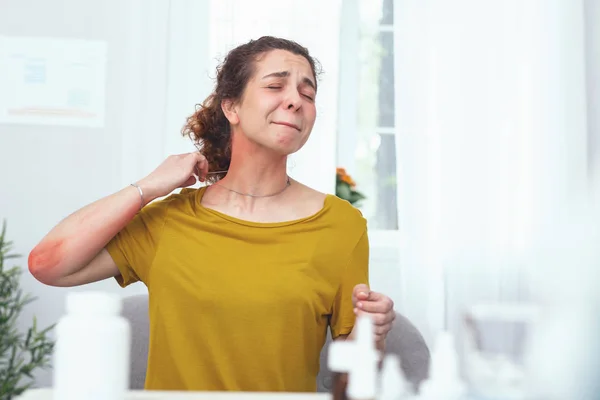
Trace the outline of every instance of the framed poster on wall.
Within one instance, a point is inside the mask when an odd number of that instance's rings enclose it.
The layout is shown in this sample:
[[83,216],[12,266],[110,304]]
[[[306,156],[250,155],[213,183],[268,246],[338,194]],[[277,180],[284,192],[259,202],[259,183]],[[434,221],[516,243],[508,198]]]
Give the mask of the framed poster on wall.
[[44,37],[18,37],[0,36],[0,124],[59,125],[97,128],[104,127],[106,66],[107,47],[105,42],[79,39],[64,39]]

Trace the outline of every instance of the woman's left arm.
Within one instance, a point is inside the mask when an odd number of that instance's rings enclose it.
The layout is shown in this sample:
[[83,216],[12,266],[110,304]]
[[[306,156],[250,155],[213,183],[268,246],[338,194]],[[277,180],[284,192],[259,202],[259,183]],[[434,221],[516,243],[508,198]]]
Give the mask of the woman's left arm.
[[343,340],[353,338],[356,315],[367,314],[372,318],[374,325],[375,341],[379,350],[383,350],[385,346],[385,339],[392,326],[395,315],[392,300],[386,295],[370,290],[368,281],[369,271],[369,243],[366,227],[364,232],[352,251],[337,294],[334,303],[331,325],[333,340]]

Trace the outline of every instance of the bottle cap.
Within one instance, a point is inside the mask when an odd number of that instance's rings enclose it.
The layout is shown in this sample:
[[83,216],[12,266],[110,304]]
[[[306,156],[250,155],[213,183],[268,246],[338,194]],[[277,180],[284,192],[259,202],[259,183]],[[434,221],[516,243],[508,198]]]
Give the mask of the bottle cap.
[[66,296],[66,310],[68,314],[74,314],[90,316],[97,315],[102,315],[106,316],[111,315],[118,315],[121,311],[121,299],[119,295],[111,293],[91,291],[79,291],[77,292],[69,292]]
[[374,328],[372,318],[365,316],[358,316],[353,331],[354,340],[342,341],[336,341],[331,344],[329,350],[328,366],[332,371],[337,372],[348,373],[347,398],[356,400],[376,398],[378,352],[375,347],[374,338]]

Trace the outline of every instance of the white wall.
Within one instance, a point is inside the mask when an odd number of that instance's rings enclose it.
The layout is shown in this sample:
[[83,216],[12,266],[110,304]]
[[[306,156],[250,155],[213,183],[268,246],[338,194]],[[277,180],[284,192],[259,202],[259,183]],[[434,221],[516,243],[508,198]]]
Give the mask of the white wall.
[[[28,274],[26,257],[34,245],[61,219],[82,206],[117,190],[148,173],[169,153],[194,150],[192,146],[179,133],[183,120],[208,93],[211,83],[208,77],[208,1],[179,1],[172,5],[168,0],[89,1],[73,0],[3,0],[0,4],[0,35],[85,39],[105,41],[108,51],[106,74],[106,119],[102,128],[71,127],[44,125],[0,124],[0,218],[7,219],[9,239],[14,241],[17,252],[25,256],[14,262],[24,268],[23,289],[38,297],[38,301],[28,306],[20,321],[22,328],[27,327],[34,314],[42,327],[54,323],[63,312],[64,295],[70,290],[99,289],[127,295],[146,291],[141,283],[124,290],[111,280],[75,289],[50,288],[37,282]],[[38,385],[50,385],[51,375],[47,370],[38,374]]]

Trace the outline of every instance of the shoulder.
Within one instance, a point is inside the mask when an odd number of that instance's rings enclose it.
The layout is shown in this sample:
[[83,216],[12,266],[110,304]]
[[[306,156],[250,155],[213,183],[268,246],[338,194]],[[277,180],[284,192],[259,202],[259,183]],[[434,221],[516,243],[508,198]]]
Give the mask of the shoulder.
[[340,198],[332,194],[327,195],[327,201],[330,205],[331,210],[335,215],[361,225],[366,225],[366,220],[363,215],[361,211],[346,200]]
[[327,200],[329,204],[327,212],[330,223],[335,236],[346,244],[348,251],[354,251],[360,244],[366,244],[367,254],[368,252],[368,234],[367,221],[362,214],[361,211],[347,201],[334,195],[328,195]]
[[159,210],[168,211],[170,212],[179,210],[180,211],[192,210],[194,208],[197,197],[199,193],[203,188],[198,189],[188,188],[184,188],[178,192],[174,192],[166,196],[159,198],[148,204],[145,208]]
[[299,193],[299,203],[304,204],[310,204],[312,209],[318,210],[322,208],[322,214],[334,228],[346,230],[357,233],[360,237],[366,230],[367,226],[367,222],[360,210],[355,207],[347,201],[332,194],[323,193],[302,184]]

